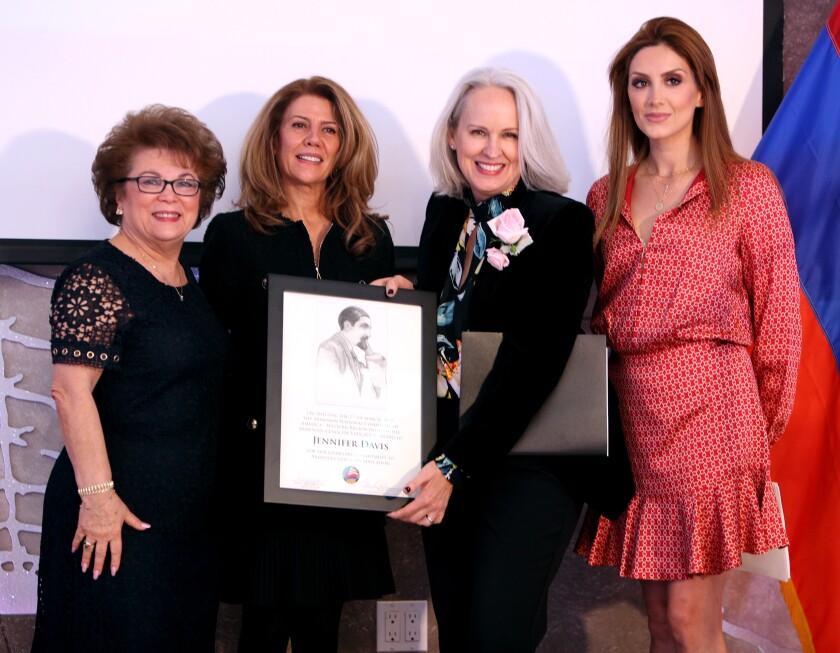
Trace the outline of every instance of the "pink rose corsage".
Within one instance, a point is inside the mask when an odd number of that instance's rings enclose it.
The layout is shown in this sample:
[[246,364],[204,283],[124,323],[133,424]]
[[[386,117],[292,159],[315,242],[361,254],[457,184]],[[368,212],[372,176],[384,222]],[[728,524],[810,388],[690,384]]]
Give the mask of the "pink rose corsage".
[[489,263],[498,270],[502,270],[509,265],[509,257],[498,248],[493,247],[486,250],[486,256]]
[[498,270],[502,270],[510,264],[509,256],[516,256],[534,241],[529,234],[523,217],[518,209],[513,208],[505,211],[495,218],[488,221],[487,225],[495,236],[489,244],[494,246],[487,249],[486,254],[488,262]]

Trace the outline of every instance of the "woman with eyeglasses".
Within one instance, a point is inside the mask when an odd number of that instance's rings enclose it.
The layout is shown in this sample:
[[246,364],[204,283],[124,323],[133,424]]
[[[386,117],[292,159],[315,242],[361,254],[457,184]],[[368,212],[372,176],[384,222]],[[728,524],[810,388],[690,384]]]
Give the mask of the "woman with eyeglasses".
[[210,498],[216,460],[217,410],[227,338],[190,271],[178,261],[185,236],[202,221],[223,191],[226,164],[220,143],[205,125],[182,109],[153,105],[125,116],[99,147],[92,166],[94,187],[105,219],[119,228],[116,234],[69,265],[55,282],[50,320],[54,373],[52,393],[65,446],[54,466],[45,492],[34,653],[64,651],[140,653],[157,652],[214,651],[217,604],[211,531]]
[[330,79],[314,77],[293,81],[274,93],[258,114],[245,139],[240,160],[241,210],[217,215],[208,226],[200,268],[201,286],[225,327],[232,333],[233,355],[225,383],[220,440],[220,494],[217,511],[227,519],[225,540],[226,558],[222,567],[221,601],[243,605],[239,651],[285,651],[290,639],[294,653],[328,653],[337,649],[342,604],[347,600],[375,598],[394,591],[382,513],[263,502],[265,440],[268,273],[362,283],[393,274],[393,245],[385,218],[371,211],[368,204],[373,193],[378,164],[374,131],[347,91]]

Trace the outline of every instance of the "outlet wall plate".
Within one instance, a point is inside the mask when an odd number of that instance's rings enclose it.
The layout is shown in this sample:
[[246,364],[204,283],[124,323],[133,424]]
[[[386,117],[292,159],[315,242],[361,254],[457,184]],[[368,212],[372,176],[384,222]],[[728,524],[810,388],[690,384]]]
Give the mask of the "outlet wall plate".
[[395,652],[428,651],[428,603],[425,599],[418,601],[377,601],[377,652]]

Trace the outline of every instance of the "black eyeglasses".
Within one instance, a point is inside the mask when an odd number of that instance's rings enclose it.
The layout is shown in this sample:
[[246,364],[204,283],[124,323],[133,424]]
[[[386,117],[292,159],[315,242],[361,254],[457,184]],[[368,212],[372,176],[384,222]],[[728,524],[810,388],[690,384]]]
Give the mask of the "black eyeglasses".
[[202,184],[197,180],[185,178],[183,179],[167,180],[154,176],[141,176],[137,177],[127,177],[115,180],[115,183],[119,183],[135,181],[140,192],[151,194],[158,194],[164,191],[167,184],[171,185],[174,193],[181,196],[194,196],[199,193]]

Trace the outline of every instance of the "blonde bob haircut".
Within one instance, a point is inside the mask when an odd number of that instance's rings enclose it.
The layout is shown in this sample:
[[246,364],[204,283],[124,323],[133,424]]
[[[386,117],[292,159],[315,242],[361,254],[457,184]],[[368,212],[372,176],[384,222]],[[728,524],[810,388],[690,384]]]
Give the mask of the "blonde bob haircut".
[[509,90],[514,95],[518,116],[518,130],[519,160],[522,180],[529,189],[551,191],[562,194],[568,190],[569,174],[549,124],[543,105],[530,85],[521,77],[508,69],[487,67],[473,69],[461,78],[446,105],[435,126],[431,141],[430,169],[436,193],[461,199],[468,184],[458,165],[456,152],[449,148],[449,134],[457,127],[463,108],[466,96],[475,88],[496,87]]
[[287,108],[297,98],[308,95],[323,98],[330,103],[338,126],[340,145],[334,168],[327,182],[321,208],[324,215],[345,231],[345,248],[354,256],[362,257],[374,247],[388,217],[373,213],[368,207],[378,172],[378,149],[372,128],[357,105],[344,88],[330,79],[315,76],[296,80],[279,89],[265,104],[247,133],[240,156],[240,177],[241,193],[236,205],[244,210],[248,224],[258,233],[269,234],[274,228],[287,224],[281,216],[288,204],[284,188],[284,181],[275,158],[279,130]]
[[619,219],[630,171],[650,154],[650,145],[648,139],[635,123],[628,93],[631,63],[638,52],[644,48],[661,45],[667,46],[686,61],[703,100],[703,105],[694,110],[692,135],[698,147],[710,193],[712,218],[721,215],[730,203],[729,166],[744,159],[734,151],[728,129],[715,62],[710,48],[697,31],[682,21],[671,17],[658,17],[646,21],[632,38],[618,51],[610,65],[608,74],[612,97],[612,106],[607,149],[609,173],[607,203],[604,217],[595,234],[595,244],[605,235],[611,235]]

